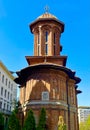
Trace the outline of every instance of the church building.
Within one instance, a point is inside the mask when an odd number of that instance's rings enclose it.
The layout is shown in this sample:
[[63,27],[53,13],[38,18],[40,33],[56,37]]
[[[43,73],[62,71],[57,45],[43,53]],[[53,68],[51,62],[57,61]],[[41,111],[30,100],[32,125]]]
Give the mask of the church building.
[[59,53],[62,51],[62,47],[60,41],[61,34],[64,32],[64,23],[60,21],[53,15],[47,12],[40,16],[33,22],[29,26],[31,31],[34,35],[34,56],[26,56],[26,59],[28,63],[28,67],[24,68],[17,72],[18,77],[15,80],[16,83],[20,84],[20,98],[19,115],[20,120],[22,125],[23,125],[25,117],[29,109],[33,110],[36,122],[36,124],[38,123],[40,111],[43,107],[44,108],[46,109],[46,122],[47,130],[57,130],[58,126],[59,117],[62,117],[65,124],[66,124],[67,130],[79,130],[78,125],[78,115],[77,108],[78,110],[77,101],[77,94],[81,93],[81,91],[77,89],[78,84],[81,80],[80,78],[75,76],[75,72],[70,69],[66,67],[67,56],[63,56]]

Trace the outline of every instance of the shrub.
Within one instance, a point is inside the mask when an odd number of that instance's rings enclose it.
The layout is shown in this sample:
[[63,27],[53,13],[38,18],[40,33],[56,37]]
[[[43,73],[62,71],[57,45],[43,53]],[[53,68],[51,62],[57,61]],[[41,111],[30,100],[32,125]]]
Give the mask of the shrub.
[[25,120],[23,130],[36,130],[36,128],[35,125],[36,127],[35,123],[35,119],[33,113],[34,112],[30,109]]

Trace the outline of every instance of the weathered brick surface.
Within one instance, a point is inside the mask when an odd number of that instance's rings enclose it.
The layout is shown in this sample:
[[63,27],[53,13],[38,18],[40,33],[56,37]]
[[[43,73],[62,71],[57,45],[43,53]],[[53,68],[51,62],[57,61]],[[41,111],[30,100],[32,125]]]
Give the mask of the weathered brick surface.
[[[32,24],[31,30],[34,35],[34,56],[32,57],[26,57],[27,61],[28,61],[29,65],[43,64],[47,65],[48,64],[57,65],[61,67],[65,67],[62,70],[53,68],[46,69],[42,67],[38,69],[32,70],[30,74],[27,78],[24,83],[25,84],[20,87],[20,101],[21,105],[19,109],[19,115],[20,121],[22,125],[26,117],[28,110],[31,109],[33,110],[36,122],[36,124],[38,124],[41,107],[46,109],[46,120],[47,130],[57,130],[58,124],[59,116],[62,116],[67,127],[67,130],[78,130],[78,126],[77,107],[77,93],[75,87],[75,78],[71,75],[73,75],[73,72],[72,72],[68,69],[66,74],[66,66],[65,68],[66,62],[66,57],[64,57],[60,56],[60,49],[61,47],[60,42],[60,38],[61,34],[63,31],[62,27],[62,23],[57,22],[54,17],[54,20],[49,21],[48,19],[44,21],[40,21]],[[43,93],[45,93],[46,91],[49,96],[47,99],[43,100]],[[48,33],[48,38],[47,43],[45,42],[46,36],[46,30]],[[47,44],[48,45],[47,50],[47,57],[46,54],[46,45]],[[47,16],[52,16],[50,15],[44,14]],[[26,73],[25,71],[26,77],[28,72]]]
[[[78,130],[76,129],[77,127],[77,113],[76,108],[75,93],[74,80],[68,80],[68,92],[67,94],[66,82],[69,77],[64,72],[55,70],[50,70],[43,69],[39,70],[34,73],[29,77],[28,78],[26,85],[26,88],[25,86],[21,88],[20,92],[21,94],[20,102],[22,103],[26,102],[27,106],[25,110],[25,108],[23,108],[23,111],[25,111],[31,108],[33,109],[35,115],[36,121],[37,124],[39,119],[39,114],[42,107],[45,107],[47,112],[47,125],[49,130],[57,130],[57,127],[58,119],[60,115],[63,116],[65,122],[67,126],[67,130]],[[49,93],[49,99],[47,104],[40,104],[40,102],[44,102],[43,103],[46,101],[42,101],[42,92],[45,92],[43,91],[48,91]],[[68,106],[66,106],[67,104],[67,97],[69,101],[69,105],[73,107],[70,111],[71,111],[69,117],[68,116]],[[31,102],[39,102],[39,104],[34,104],[30,105],[27,104]],[[70,129],[68,129],[68,123],[70,123]],[[58,103],[60,102],[61,104],[59,105]],[[25,112],[24,114],[26,115]],[[47,72],[48,70],[48,74]],[[25,98],[25,102],[24,100]],[[52,103],[53,101],[53,105]],[[55,103],[57,104],[54,104]]]

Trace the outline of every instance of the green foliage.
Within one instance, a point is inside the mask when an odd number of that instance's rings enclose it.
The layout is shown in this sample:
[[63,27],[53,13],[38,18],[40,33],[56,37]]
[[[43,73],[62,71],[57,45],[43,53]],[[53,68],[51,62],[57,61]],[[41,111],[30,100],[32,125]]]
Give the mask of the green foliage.
[[2,113],[0,113],[0,130],[4,130],[4,119]]
[[58,130],[66,130],[66,125],[64,123],[63,125],[59,125],[58,128]]
[[90,115],[85,122],[81,122],[79,126],[79,130],[90,130]]
[[12,105],[13,109],[18,109],[18,107],[20,104],[20,102],[15,99],[12,101]]
[[85,126],[84,122],[81,122],[79,126],[79,130],[85,130]]
[[45,130],[46,122],[46,111],[43,107],[41,110],[39,121],[39,123],[37,129],[38,130]]
[[0,113],[0,125],[3,125],[4,127],[4,120],[3,115],[4,114]]
[[20,125],[19,120],[15,111],[13,111],[9,119],[8,126],[8,130],[20,130]]
[[35,123],[35,119],[33,113],[32,109],[31,111],[30,109],[27,115],[26,120],[25,119],[23,130],[36,130]]
[[66,130],[66,124],[65,124],[62,116],[59,116],[58,126],[58,130]]

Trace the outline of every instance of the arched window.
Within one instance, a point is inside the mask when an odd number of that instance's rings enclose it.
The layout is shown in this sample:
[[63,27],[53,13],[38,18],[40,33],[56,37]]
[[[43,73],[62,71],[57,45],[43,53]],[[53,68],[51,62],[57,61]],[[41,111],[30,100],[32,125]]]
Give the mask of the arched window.
[[7,90],[5,89],[4,97],[6,98],[7,94]]
[[38,32],[38,57],[40,54],[40,34]]
[[1,87],[1,96],[3,96],[3,87]]
[[4,83],[4,74],[2,77],[2,83]]
[[9,89],[10,87],[10,82],[9,80],[8,87]]
[[6,77],[6,85],[7,87],[7,83],[8,79]]
[[46,31],[45,34],[45,55],[48,55],[48,31]]
[[48,42],[48,31],[46,31],[45,34],[45,41]]
[[56,44],[56,34],[54,32],[54,44]]
[[38,44],[40,44],[40,34],[38,32]]
[[54,32],[54,54],[55,56],[55,52],[56,42],[56,34]]
[[8,91],[8,98],[9,100],[10,93]]

